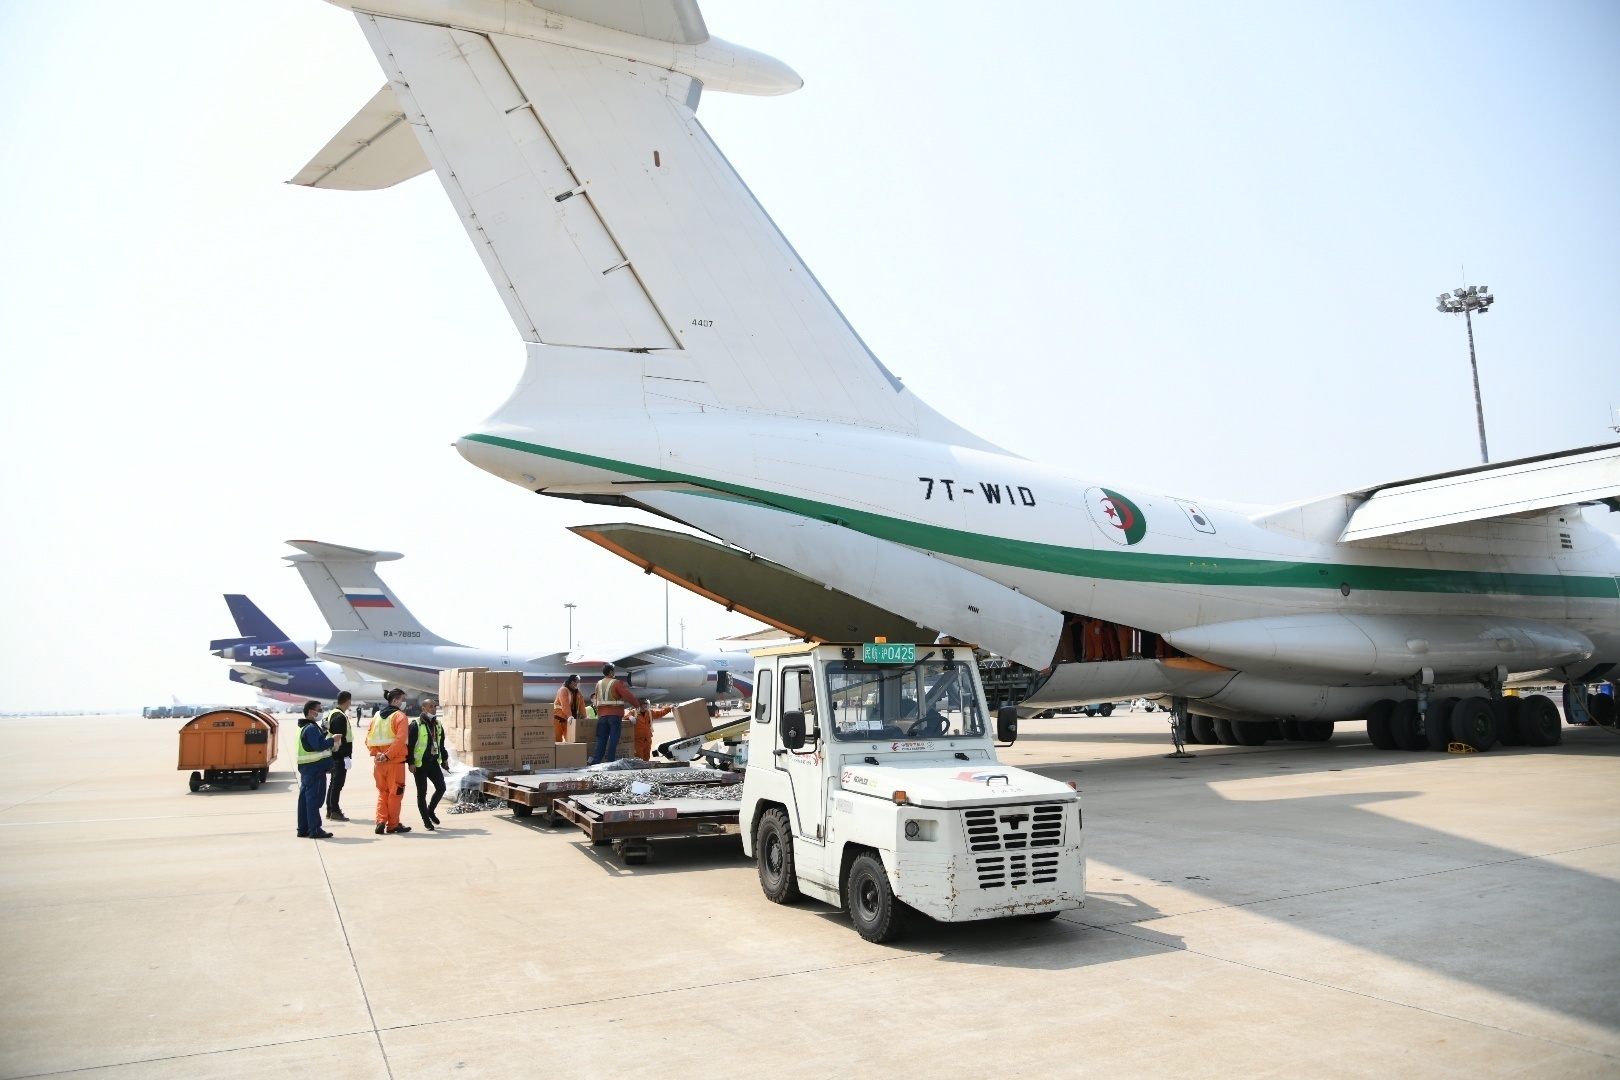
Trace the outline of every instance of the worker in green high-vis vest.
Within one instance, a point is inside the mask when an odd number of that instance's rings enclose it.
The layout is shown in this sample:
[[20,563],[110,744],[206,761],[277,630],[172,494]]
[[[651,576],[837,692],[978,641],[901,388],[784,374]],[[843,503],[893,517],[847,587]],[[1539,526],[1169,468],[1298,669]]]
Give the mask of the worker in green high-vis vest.
[[[410,755],[409,768],[415,780],[417,804],[424,828],[432,832],[440,822],[436,815],[436,809],[446,790],[444,770],[449,764],[443,729],[437,718],[435,700],[423,700],[419,717],[409,723],[407,743]],[[431,801],[427,799],[426,791],[429,784],[433,785],[434,791]]]
[[299,788],[297,810],[297,836],[322,839],[334,835],[322,828],[321,811],[324,801],[328,773],[336,739],[322,732],[318,715],[322,703],[311,700],[304,707],[297,738],[296,759],[299,776]]

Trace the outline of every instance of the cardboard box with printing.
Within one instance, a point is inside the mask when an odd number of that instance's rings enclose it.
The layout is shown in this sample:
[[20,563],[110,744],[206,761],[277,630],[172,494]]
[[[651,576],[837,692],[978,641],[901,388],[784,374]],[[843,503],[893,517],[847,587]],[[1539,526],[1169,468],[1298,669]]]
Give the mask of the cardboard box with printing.
[[561,769],[584,769],[587,760],[588,750],[584,744],[568,742],[556,744],[554,748],[554,767]]
[[509,729],[514,726],[514,711],[513,706],[492,706],[462,707],[456,726],[474,729],[485,727],[504,727]]
[[513,729],[509,727],[484,727],[482,728],[460,728],[446,731],[448,744],[460,755],[473,751],[503,749],[515,749],[513,742]]
[[549,770],[555,767],[555,753],[552,745],[539,749],[522,749],[514,751],[517,756],[517,768],[525,768],[531,771]]
[[569,719],[567,728],[568,736],[568,742],[589,745],[594,744],[595,736],[596,720],[589,718],[583,719]]
[[554,723],[552,706],[550,704],[528,705],[521,704],[516,707],[515,718],[515,724],[522,726],[530,726],[543,724],[550,725]]
[[467,703],[465,699],[465,688],[468,677],[480,673],[487,672],[488,668],[452,668],[441,671],[439,677],[439,703],[442,707],[459,706]]
[[514,670],[486,671],[464,671],[460,694],[460,704],[472,706],[517,706],[522,704],[522,673]]
[[691,699],[673,706],[672,714],[680,737],[685,738],[700,734],[714,726],[714,722],[709,716],[707,704],[703,699]]
[[491,771],[508,771],[518,767],[518,751],[509,748],[505,749],[471,751],[464,753],[458,752],[457,756],[462,763],[470,767],[481,768]]
[[532,725],[518,724],[513,727],[513,746],[521,750],[550,748],[555,743],[555,731],[552,724],[548,723],[543,725]]

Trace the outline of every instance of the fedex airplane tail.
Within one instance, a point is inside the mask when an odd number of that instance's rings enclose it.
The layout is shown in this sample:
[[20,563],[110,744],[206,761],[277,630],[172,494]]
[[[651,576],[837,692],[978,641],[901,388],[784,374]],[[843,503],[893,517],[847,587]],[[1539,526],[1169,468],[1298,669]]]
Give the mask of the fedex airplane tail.
[[309,654],[294,642],[247,597],[241,594],[225,594],[224,598],[240,633],[241,637],[212,640],[209,645],[210,650],[221,657],[249,662],[276,664],[303,663],[309,659]]
[[332,644],[358,640],[437,645],[455,645],[424,628],[376,573],[377,562],[401,559],[401,553],[353,548],[316,541],[294,540],[287,542],[303,553],[284,557],[295,566],[333,633]]

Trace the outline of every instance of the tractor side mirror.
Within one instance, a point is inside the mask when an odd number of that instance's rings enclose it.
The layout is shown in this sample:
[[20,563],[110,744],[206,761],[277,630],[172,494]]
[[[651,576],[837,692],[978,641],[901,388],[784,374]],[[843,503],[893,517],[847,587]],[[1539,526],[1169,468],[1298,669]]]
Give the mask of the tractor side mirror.
[[1018,736],[1018,712],[1016,706],[1007,706],[998,710],[996,731],[997,741],[1009,745],[1015,742]]
[[781,738],[782,744],[787,750],[796,751],[802,749],[806,742],[805,723],[805,717],[802,711],[783,711],[781,718]]

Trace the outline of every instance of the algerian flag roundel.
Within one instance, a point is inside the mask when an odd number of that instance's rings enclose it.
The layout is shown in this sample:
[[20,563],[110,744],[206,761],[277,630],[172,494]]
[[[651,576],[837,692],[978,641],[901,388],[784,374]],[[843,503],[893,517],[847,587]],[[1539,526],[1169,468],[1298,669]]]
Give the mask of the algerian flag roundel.
[[1145,517],[1139,507],[1129,499],[1114,491],[1098,487],[1092,487],[1086,491],[1086,503],[1090,514],[1102,533],[1115,543],[1124,546],[1134,545],[1144,538],[1146,531]]

